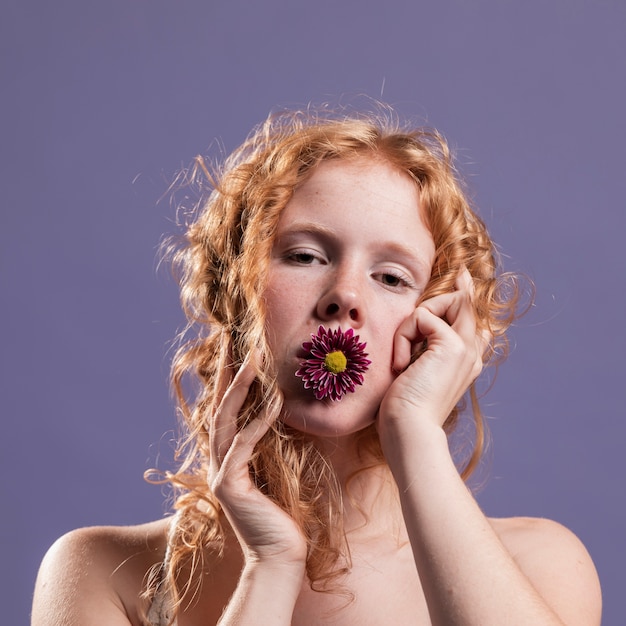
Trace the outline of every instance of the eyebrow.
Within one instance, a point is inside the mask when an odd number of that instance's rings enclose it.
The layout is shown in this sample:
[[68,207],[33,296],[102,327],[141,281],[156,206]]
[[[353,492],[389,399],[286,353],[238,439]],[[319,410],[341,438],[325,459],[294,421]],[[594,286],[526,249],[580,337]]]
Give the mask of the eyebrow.
[[323,225],[310,222],[301,222],[293,224],[282,232],[277,232],[277,239],[281,239],[287,236],[302,235],[310,235],[319,236],[323,238],[334,239],[336,236],[333,230]]
[[403,244],[393,241],[382,241],[380,246],[382,249],[389,250],[397,256],[404,257],[410,264],[414,263],[418,265],[420,269],[430,276],[432,268],[419,253],[419,249],[416,247],[407,246]]
[[[430,276],[432,268],[419,253],[419,249],[396,241],[383,241],[377,242],[377,247],[383,250],[392,252],[394,255],[403,257],[408,263],[417,265],[421,271]],[[286,238],[301,235],[310,235],[319,237],[331,241],[336,239],[337,235],[333,230],[321,224],[310,222],[297,222],[284,231],[277,233],[276,242]]]

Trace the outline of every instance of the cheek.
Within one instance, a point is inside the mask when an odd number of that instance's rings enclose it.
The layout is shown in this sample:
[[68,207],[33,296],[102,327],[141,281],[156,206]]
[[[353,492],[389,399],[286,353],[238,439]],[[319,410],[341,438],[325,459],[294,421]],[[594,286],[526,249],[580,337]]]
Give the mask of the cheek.
[[286,289],[280,285],[270,284],[266,290],[264,296],[266,311],[266,318],[268,327],[278,327],[284,320],[289,318],[290,313],[289,308],[289,301],[286,295]]
[[283,359],[294,350],[294,342],[299,345],[309,338],[302,330],[305,306],[289,286],[282,285],[278,287],[270,287],[266,290],[265,297],[266,320],[265,327],[270,348],[276,358]]
[[[267,328],[283,334],[304,324],[309,320],[315,308],[315,289],[310,285],[304,286],[302,282],[290,277],[290,280],[272,280],[265,291],[265,301]],[[308,338],[303,336],[303,340]]]
[[405,316],[394,316],[391,320],[388,310],[386,315],[378,318],[384,320],[384,323],[376,325],[367,339],[367,346],[366,351],[371,355],[368,357],[372,362],[371,369],[376,372],[376,376],[390,384],[397,376],[393,369],[394,355],[394,343],[397,332],[403,322],[409,317],[413,310],[413,309]]
[[381,360],[391,363],[393,352],[393,346],[395,335],[402,321],[394,319],[393,321],[388,320],[389,316],[387,313],[387,319],[383,317],[384,323],[376,325],[372,339],[371,349],[377,351]]

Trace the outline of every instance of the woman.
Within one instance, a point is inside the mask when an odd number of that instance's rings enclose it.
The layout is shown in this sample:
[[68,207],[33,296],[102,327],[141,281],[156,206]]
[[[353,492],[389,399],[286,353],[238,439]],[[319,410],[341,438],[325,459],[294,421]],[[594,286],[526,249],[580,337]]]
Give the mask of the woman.
[[[340,116],[295,112],[270,117],[228,160],[214,181],[199,159],[196,170],[212,180],[214,188],[187,229],[185,245],[175,253],[190,336],[173,359],[173,379],[187,433],[181,445],[182,465],[164,478],[177,488],[176,515],[141,527],[81,529],[58,540],[43,561],[35,593],[33,624],[315,624],[599,624],[601,601],[596,571],[584,547],[566,528],[544,519],[486,519],[463,482],[481,458],[484,430],[473,384],[484,364],[505,355],[505,332],[515,315],[517,292],[514,277],[499,274],[493,244],[462,193],[445,143],[436,133],[401,128],[391,116]],[[471,399],[476,434],[473,450],[460,473],[447,439],[456,426],[466,391]],[[188,373],[199,383],[189,394]]]

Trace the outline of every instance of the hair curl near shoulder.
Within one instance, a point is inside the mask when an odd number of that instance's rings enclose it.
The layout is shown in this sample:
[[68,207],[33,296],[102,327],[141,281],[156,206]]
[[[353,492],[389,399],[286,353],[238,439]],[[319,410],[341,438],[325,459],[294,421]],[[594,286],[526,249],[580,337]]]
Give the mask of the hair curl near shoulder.
[[[180,574],[201,567],[204,555],[224,548],[219,504],[207,486],[209,451],[207,427],[215,399],[217,374],[223,368],[237,368],[251,348],[259,349],[263,365],[239,420],[242,425],[263,409],[272,417],[280,412],[282,403],[264,330],[263,294],[278,219],[293,193],[322,160],[370,157],[384,160],[410,176],[418,186],[421,205],[436,246],[435,260],[423,300],[454,289],[455,279],[464,266],[471,272],[475,286],[474,305],[479,330],[487,329],[492,339],[483,359],[489,364],[503,358],[508,350],[505,332],[516,316],[520,292],[514,275],[500,273],[497,253],[482,221],[473,211],[463,191],[446,142],[436,131],[403,126],[388,108],[374,114],[292,111],[271,114],[215,172],[199,156],[183,180],[201,195],[181,245],[170,250],[180,283],[182,305],[190,323],[172,363],[172,379],[184,432],[178,451],[179,469],[162,477],[176,488],[177,521],[164,580],[177,604],[197,591],[198,576]],[[249,468],[256,485],[296,520],[309,542],[307,570],[313,589],[328,590],[343,572],[344,543],[337,478],[312,440],[277,421],[258,446]],[[484,448],[484,426],[473,385],[470,391],[475,427],[473,449],[462,470],[464,480],[475,470]],[[374,427],[361,433],[364,464],[370,467],[384,463]],[[452,432],[460,414],[458,406],[444,423],[447,431]],[[319,484],[332,485],[329,497],[320,499]]]

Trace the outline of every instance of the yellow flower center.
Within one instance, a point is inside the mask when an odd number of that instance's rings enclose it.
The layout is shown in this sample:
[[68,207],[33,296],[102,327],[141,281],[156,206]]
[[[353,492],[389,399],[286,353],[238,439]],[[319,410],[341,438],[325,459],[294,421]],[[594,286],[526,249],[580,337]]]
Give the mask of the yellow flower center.
[[347,359],[342,351],[337,350],[329,353],[325,356],[324,363],[325,366],[328,371],[334,374],[338,374],[343,372],[346,368],[347,364]]

